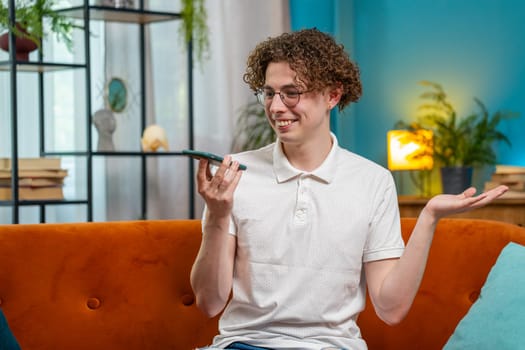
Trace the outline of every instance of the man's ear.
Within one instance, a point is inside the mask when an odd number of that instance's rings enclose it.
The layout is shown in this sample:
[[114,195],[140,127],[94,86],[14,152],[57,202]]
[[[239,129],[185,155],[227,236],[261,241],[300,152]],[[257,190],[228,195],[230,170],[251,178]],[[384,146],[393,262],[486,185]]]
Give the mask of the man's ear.
[[328,92],[329,99],[328,103],[329,109],[331,109],[336,106],[339,102],[342,96],[343,91],[342,87],[343,86],[339,83],[329,89],[329,94]]

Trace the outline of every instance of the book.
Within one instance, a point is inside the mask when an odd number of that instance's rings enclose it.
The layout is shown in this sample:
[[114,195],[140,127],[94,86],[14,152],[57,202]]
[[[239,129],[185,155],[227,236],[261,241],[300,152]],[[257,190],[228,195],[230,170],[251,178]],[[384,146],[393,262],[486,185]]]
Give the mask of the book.
[[[62,186],[56,186],[52,187],[20,187],[18,190],[19,200],[59,200],[64,199],[63,190]],[[11,200],[12,196],[11,187],[0,187],[0,200]]]
[[485,191],[495,188],[500,185],[504,185],[508,187],[510,189],[508,190],[519,191],[524,191],[525,193],[525,181],[517,182],[507,182],[491,181],[487,181],[489,182],[485,182],[485,186],[484,187]]
[[525,199],[525,191],[518,191],[508,190],[508,191],[499,197],[499,198],[510,199]]
[[[45,187],[62,185],[64,182],[64,178],[19,178],[18,183],[18,187]],[[0,187],[11,187],[11,178],[0,178]]]
[[491,181],[487,181],[489,182],[485,182],[485,187],[484,185],[485,190],[489,190],[495,188],[500,185],[504,185],[508,187],[510,189],[508,190],[519,191],[525,191],[525,182],[507,182]]
[[[42,158],[18,158],[18,170],[57,170],[61,168],[61,158]],[[0,170],[12,170],[12,165],[11,158],[0,158]]]
[[503,173],[494,173],[491,177],[491,181],[503,183],[510,183],[525,182],[525,173],[521,174],[522,173],[507,173],[509,174]]
[[[67,174],[67,169],[59,169],[57,170],[19,170],[18,174],[19,178],[64,178]],[[11,170],[0,169],[0,179],[11,179]]]
[[504,165],[503,165],[499,164],[495,166],[495,173],[498,174],[525,174],[525,166]]

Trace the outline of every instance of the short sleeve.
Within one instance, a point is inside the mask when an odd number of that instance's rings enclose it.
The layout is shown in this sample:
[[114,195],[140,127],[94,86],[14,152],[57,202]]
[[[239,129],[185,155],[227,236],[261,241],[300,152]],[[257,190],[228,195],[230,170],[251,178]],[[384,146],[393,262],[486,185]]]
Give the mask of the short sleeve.
[[396,188],[391,174],[387,173],[382,180],[374,199],[375,203],[369,228],[368,236],[363,255],[363,262],[367,262],[392,258],[397,258],[401,256],[404,250],[404,243],[401,233],[400,219]]

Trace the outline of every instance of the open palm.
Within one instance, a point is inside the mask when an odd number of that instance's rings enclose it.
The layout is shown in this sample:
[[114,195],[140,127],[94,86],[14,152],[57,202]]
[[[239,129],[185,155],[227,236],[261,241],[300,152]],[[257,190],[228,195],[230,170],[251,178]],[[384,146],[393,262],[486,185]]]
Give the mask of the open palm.
[[495,199],[499,197],[508,190],[507,186],[502,185],[490,190],[475,196],[476,190],[474,187],[470,187],[460,194],[456,195],[446,194],[437,195],[430,199],[426,206],[426,210],[430,212],[434,217],[439,218],[467,211],[485,206]]

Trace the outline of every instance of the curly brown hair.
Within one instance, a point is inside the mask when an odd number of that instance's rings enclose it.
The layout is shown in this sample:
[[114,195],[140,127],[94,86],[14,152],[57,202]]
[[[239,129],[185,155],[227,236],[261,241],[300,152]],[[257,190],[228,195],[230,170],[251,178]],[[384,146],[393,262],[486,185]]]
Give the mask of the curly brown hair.
[[296,83],[308,90],[321,91],[328,86],[342,86],[343,92],[338,105],[340,110],[344,109],[350,102],[356,102],[362,94],[362,88],[357,65],[350,59],[343,46],[339,44],[329,35],[313,28],[280,35],[266,40],[257,45],[247,59],[247,67],[243,79],[254,92],[264,86],[266,69],[271,62],[287,62],[297,74]]

